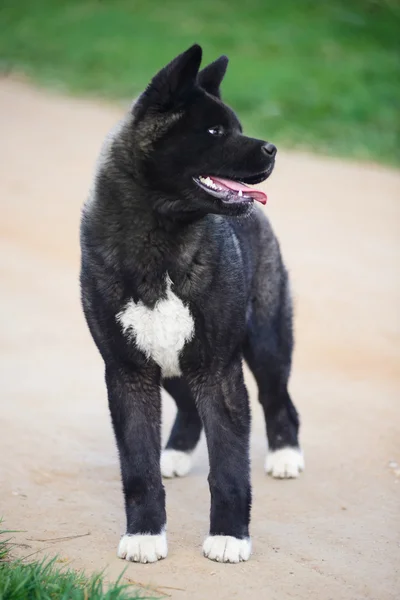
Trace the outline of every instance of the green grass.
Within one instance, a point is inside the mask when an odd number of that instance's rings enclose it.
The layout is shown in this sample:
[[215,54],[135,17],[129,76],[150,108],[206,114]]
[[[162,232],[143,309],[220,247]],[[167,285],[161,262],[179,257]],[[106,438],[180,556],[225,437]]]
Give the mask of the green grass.
[[0,11],[0,64],[2,69],[21,71],[38,82],[71,92],[115,99],[132,97],[142,90],[152,75],[171,58],[195,42],[202,44],[206,62],[225,52],[232,59],[224,85],[224,97],[239,113],[248,131],[285,146],[313,149],[333,154],[400,164],[400,34],[400,0],[72,0],[2,0]]
[[89,578],[83,573],[60,567],[56,564],[57,559],[28,562],[11,558],[10,553],[12,545],[6,536],[11,532],[2,530],[0,534],[0,600],[133,600],[150,600],[149,596],[141,595],[137,592],[133,591],[131,586],[121,584],[119,580],[115,584],[105,585],[101,575],[95,575]]

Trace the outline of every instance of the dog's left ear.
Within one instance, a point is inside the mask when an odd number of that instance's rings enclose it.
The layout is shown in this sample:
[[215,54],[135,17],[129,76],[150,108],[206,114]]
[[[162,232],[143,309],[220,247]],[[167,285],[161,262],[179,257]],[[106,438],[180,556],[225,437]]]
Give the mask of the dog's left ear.
[[220,86],[226,72],[228,64],[228,57],[223,55],[207,66],[199,72],[197,80],[198,84],[207,92],[212,95],[220,98]]
[[178,56],[156,74],[135,105],[135,111],[138,116],[143,115],[149,108],[163,112],[176,108],[184,100],[187,95],[195,86],[202,56],[202,50],[200,46],[196,44]]

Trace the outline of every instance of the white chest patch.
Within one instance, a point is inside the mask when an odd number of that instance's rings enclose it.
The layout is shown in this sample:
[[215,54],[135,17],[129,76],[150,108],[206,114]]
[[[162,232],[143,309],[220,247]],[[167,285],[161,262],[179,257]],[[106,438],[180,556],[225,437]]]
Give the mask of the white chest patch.
[[194,335],[194,320],[188,308],[179,297],[174,294],[171,289],[172,283],[167,275],[166,280],[167,288],[165,299],[159,299],[153,309],[148,308],[140,301],[136,303],[132,300],[128,301],[123,310],[116,315],[116,319],[120,323],[125,334],[135,341],[136,345],[148,358],[152,358],[161,368],[164,377],[180,376],[179,356],[185,345]]

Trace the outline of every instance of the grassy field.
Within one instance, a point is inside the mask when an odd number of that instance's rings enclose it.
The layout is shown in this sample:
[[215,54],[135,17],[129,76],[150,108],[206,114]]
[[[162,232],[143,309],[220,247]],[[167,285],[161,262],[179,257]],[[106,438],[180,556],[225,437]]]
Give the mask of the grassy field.
[[155,596],[151,597],[144,593],[140,594],[130,586],[119,582],[105,586],[102,576],[96,575],[89,578],[84,573],[60,567],[57,563],[57,559],[28,562],[12,559],[11,554],[13,545],[9,539],[10,532],[3,530],[0,534],[0,600],[136,600],[155,600]]
[[229,55],[231,63],[224,87],[224,99],[238,110],[247,130],[288,147],[303,147],[320,151],[395,164],[400,164],[400,43],[400,0],[246,0],[78,0],[2,0],[0,11],[0,64],[3,71],[20,71],[44,85],[55,86],[69,92],[118,99],[131,98],[142,90],[154,72],[175,55],[197,41],[204,46],[205,60],[212,60],[223,52]]

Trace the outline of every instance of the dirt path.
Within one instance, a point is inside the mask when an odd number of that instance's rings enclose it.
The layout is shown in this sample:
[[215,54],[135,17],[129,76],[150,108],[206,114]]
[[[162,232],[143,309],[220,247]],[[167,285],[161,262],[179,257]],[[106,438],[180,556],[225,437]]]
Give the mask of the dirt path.
[[[169,557],[156,565],[127,565],[114,556],[124,521],[117,456],[107,410],[102,364],[86,329],[78,301],[78,227],[81,205],[89,186],[93,164],[103,136],[119,115],[117,109],[45,94],[16,81],[0,80],[0,183],[1,339],[0,511],[8,527],[27,531],[16,535],[22,554],[34,552],[58,553],[77,568],[104,569],[114,578],[127,566],[126,576],[139,582],[183,589],[169,591],[173,599],[250,599],[387,600],[399,593],[400,535],[400,472],[390,461],[400,462],[400,337],[399,333],[400,173],[373,166],[367,167],[282,152],[268,190],[270,200],[267,209],[279,235],[295,288],[297,343],[291,389],[304,421],[302,433],[307,469],[301,480],[280,482],[266,477],[263,472],[265,446],[264,429],[252,379],[248,378],[253,404],[252,454],[254,494],[252,525],[254,555],[248,564],[220,565],[202,558],[201,543],[207,529],[209,504],[206,449],[202,439],[193,473],[188,478],[167,481]],[[174,412],[171,400],[165,399],[165,432],[169,428]],[[55,541],[37,541],[88,533],[86,537]]]

